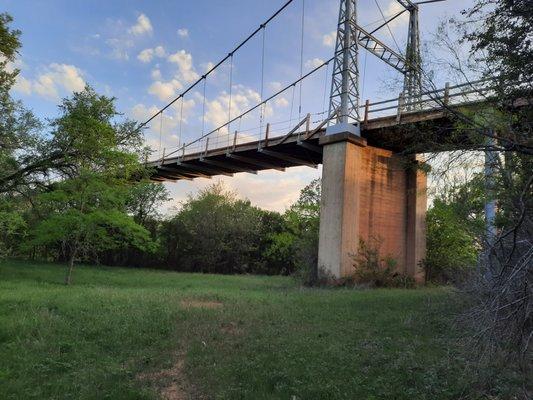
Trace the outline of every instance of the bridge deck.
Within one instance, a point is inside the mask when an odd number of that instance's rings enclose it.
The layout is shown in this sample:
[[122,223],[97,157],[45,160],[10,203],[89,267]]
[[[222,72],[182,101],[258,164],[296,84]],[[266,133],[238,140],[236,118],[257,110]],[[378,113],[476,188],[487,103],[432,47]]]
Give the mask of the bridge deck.
[[[170,157],[146,163],[154,169],[150,179],[157,181],[172,181],[220,175],[230,176],[239,172],[257,173],[257,171],[269,169],[283,170],[288,167],[305,165],[316,168],[322,161],[322,150],[318,139],[325,134],[325,129],[320,129],[312,137],[308,137],[310,132],[296,132],[288,136],[278,137],[220,148],[179,156]],[[449,150],[469,146],[467,138],[459,138],[453,134],[452,118],[443,110],[431,110],[403,113],[400,120],[395,116],[382,117],[369,120],[361,126],[361,136],[367,140],[368,145],[388,149],[396,152],[417,153]]]

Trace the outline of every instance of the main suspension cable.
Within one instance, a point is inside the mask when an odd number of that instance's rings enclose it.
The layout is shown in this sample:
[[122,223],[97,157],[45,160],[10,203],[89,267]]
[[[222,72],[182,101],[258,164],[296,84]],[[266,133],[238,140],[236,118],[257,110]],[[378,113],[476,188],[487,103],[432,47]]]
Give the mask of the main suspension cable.
[[233,55],[236,52],[248,42],[259,32],[274,19],[295,0],[289,0],[281,7],[247,37],[241,42],[237,46],[210,69],[203,75],[199,78],[180,94],[171,101],[159,111],[139,126],[140,129],[145,126],[155,118],[160,112],[164,111],[190,91]]

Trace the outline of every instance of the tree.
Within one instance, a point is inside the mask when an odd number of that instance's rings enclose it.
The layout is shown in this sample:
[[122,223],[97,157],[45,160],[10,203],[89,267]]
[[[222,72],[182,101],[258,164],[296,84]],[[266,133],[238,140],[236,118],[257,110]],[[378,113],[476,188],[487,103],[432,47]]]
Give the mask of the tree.
[[119,115],[114,106],[114,99],[99,95],[89,86],[84,91],[73,94],[71,98],[65,98],[60,106],[61,115],[51,123],[53,129],[51,142],[56,151],[61,152],[63,165],[45,192],[37,196],[37,207],[41,217],[31,235],[30,245],[52,247],[60,257],[67,260],[68,268],[65,283],[70,284],[75,260],[95,257],[100,252],[130,245],[143,250],[152,250],[153,246],[148,231],[134,221],[127,213],[126,205],[130,191],[130,182],[144,171],[138,159],[141,153],[142,137],[132,122],[116,122]]
[[194,196],[190,195],[173,218],[162,222],[158,235],[163,253],[162,258],[169,268],[185,271],[221,273],[289,274],[293,269],[281,260],[274,260],[268,256],[274,236],[285,229],[285,221],[279,213],[271,211],[265,211],[251,205],[249,200],[238,199],[235,194],[229,191],[219,182],[204,189]]
[[427,253],[424,261],[424,265],[426,272],[426,279],[430,281],[447,283],[448,282],[459,282],[465,279],[467,271],[474,269],[477,260],[478,250],[475,245],[476,237],[465,226],[464,220],[460,219],[454,209],[453,205],[447,204],[440,199],[435,199],[426,216],[427,232]]
[[146,223],[148,219],[154,219],[160,217],[158,207],[170,200],[169,193],[165,186],[159,183],[152,182],[147,180],[142,181],[137,183],[130,188],[126,205],[128,211],[133,217],[136,222],[142,225]]
[[282,231],[274,233],[272,237],[272,244],[265,254],[268,260],[285,263],[289,271],[296,272],[305,284],[314,284],[318,277],[317,267],[318,263],[318,242],[320,215],[321,179],[315,179],[301,190],[299,199],[284,213],[285,227]]
[[[533,135],[533,95],[533,48],[531,0],[474,0],[473,6],[463,12],[463,18],[451,22],[469,53],[465,58],[456,53],[453,68],[464,77],[479,76],[487,79],[491,90],[478,92],[479,98],[485,100],[455,127],[458,133],[474,139],[478,150],[484,151],[491,161],[490,176],[481,186],[486,195],[481,198],[495,200],[497,207],[495,228],[478,234],[475,241],[483,246],[479,259],[477,271],[463,288],[472,305],[464,318],[472,327],[475,334],[472,348],[493,361],[504,355],[520,366],[525,376],[531,376],[531,364],[528,358],[531,350],[533,323],[533,292],[531,288],[533,236],[533,147],[531,139]],[[532,393],[526,393],[524,397],[529,398]]]
[[234,193],[227,191],[221,183],[217,183],[199,192],[196,196],[189,196],[176,216],[164,224],[163,235],[166,241],[167,261],[175,267],[184,270],[217,273],[249,273],[257,269],[260,260],[256,257],[261,239],[259,235],[262,230],[261,210],[252,206],[248,200],[239,200]]
[[148,231],[138,224],[124,212],[124,202],[126,198],[124,190],[119,181],[109,181],[94,173],[82,173],[79,177],[56,183],[53,190],[43,194],[38,197],[39,206],[45,216],[33,230],[30,245],[35,246],[53,246],[66,258],[68,265],[65,281],[67,285],[71,283],[75,259],[89,259],[102,251],[116,249],[127,246],[135,247],[144,251],[150,251],[154,248]]
[[15,83],[19,70],[12,67],[21,44],[19,39],[21,32],[10,28],[12,17],[4,12],[0,17],[0,193],[9,192],[20,185],[14,185],[14,181],[6,178],[11,175],[23,164],[36,157],[43,144],[43,140],[39,138],[38,133],[42,124],[34,117],[32,113],[24,108],[21,102],[13,100],[9,93]]

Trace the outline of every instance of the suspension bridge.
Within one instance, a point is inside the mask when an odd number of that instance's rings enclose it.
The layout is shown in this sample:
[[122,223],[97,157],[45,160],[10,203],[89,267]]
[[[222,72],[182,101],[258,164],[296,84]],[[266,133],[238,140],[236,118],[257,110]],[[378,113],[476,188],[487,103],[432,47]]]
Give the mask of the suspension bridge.
[[[264,99],[263,81],[265,29],[296,0],[289,0],[209,70],[141,125],[146,126],[162,124],[164,114],[169,107],[177,104],[182,114],[185,95],[203,87],[203,104],[202,131],[197,138],[170,149],[160,149],[156,159],[145,162],[152,170],[151,180],[160,182],[249,173],[270,169],[283,171],[293,166],[323,167],[318,266],[321,273],[333,278],[341,278],[353,273],[352,256],[357,252],[360,241],[378,240],[381,244],[381,252],[394,256],[400,271],[422,282],[424,278],[419,266],[425,255],[426,175],[415,165],[421,162],[417,153],[467,148],[476,144],[454,133],[454,120],[464,116],[457,110],[478,105],[490,92],[490,82],[478,81],[436,88],[423,70],[420,53],[419,5],[443,0],[415,1],[397,0],[403,9],[392,16],[383,16],[382,24],[369,31],[357,23],[357,0],[340,0],[335,49],[333,56],[304,74],[302,57],[300,61],[300,76]],[[256,36],[262,44],[260,101],[236,115],[232,113],[232,69],[235,55]],[[360,102],[359,81],[359,54],[363,50],[403,75],[403,89],[399,95],[387,100]],[[205,132],[205,87],[207,78],[229,62],[229,77],[227,121],[211,130]],[[303,114],[301,108],[301,84],[320,71],[326,71],[325,91],[329,82],[329,108],[323,112]],[[293,100],[298,87],[300,91],[299,119],[290,117],[288,121],[267,121],[267,107],[278,98],[292,92]],[[405,12],[409,17],[406,48],[403,52],[393,49],[377,36]],[[244,130],[233,128],[254,113],[259,113],[258,127]],[[302,4],[302,49],[305,0],[300,0]],[[417,132],[425,136],[423,142]]]

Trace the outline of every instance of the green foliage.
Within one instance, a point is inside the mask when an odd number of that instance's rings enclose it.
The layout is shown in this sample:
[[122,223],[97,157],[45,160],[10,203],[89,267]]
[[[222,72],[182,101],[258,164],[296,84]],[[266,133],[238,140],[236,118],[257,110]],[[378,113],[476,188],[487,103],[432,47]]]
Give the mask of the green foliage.
[[427,212],[426,220],[427,232],[427,253],[423,265],[425,269],[427,280],[439,283],[457,283],[464,280],[476,265],[483,238],[485,225],[483,210],[485,198],[484,178],[482,174],[476,174],[468,181],[455,183],[442,187]]
[[373,241],[373,244],[369,244],[361,239],[357,253],[353,257],[354,265],[353,281],[357,284],[369,285],[371,287],[402,288],[412,288],[415,284],[414,279],[397,271],[397,262],[391,255],[382,256],[380,253],[380,245],[379,241]]
[[267,213],[251,205],[249,201],[237,199],[234,193],[226,191],[221,183],[217,183],[201,191],[195,196],[190,196],[175,216],[170,220],[163,223],[161,235],[164,241],[164,248],[166,253],[164,257],[171,268],[189,271],[228,273],[277,273],[281,271],[274,271],[261,260],[261,255],[264,250],[270,230],[275,228],[275,223],[269,228],[274,219],[272,213]]
[[478,253],[475,236],[469,231],[465,220],[460,217],[454,208],[454,204],[448,204],[437,198],[427,213],[426,219],[427,227],[427,252],[424,264],[427,280],[442,283],[462,281],[476,265]]
[[294,271],[296,277],[305,285],[312,285],[316,283],[318,278],[317,264],[318,246],[318,238],[320,214],[321,180],[316,179],[302,189],[299,198],[284,214],[285,230],[275,234],[272,237],[272,244],[267,253],[269,259],[283,260],[291,271]]
[[[60,106],[61,115],[51,122],[52,135],[47,144],[53,152],[42,155],[43,169],[48,173],[57,167],[55,181],[46,183],[46,190],[36,196],[34,211],[37,215],[27,247],[41,249],[44,253],[69,262],[66,282],[69,283],[75,260],[98,260],[99,253],[129,246],[148,252],[153,251],[154,247],[148,231],[137,223],[127,213],[127,205],[132,206],[133,199],[137,199],[136,210],[144,204],[143,212],[153,213],[153,208],[139,201],[141,189],[131,189],[130,180],[142,174],[142,167],[139,163],[142,141],[142,136],[134,124],[127,121],[118,123],[114,120],[119,115],[114,106],[114,99],[99,95],[88,85],[83,91],[63,100]],[[24,169],[35,172],[34,165],[31,161],[28,166],[15,172],[23,182]],[[56,154],[57,158],[51,163],[50,154]]]
[[87,86],[84,91],[75,93],[69,98],[65,98],[59,106],[61,116],[52,122],[53,134],[52,143],[55,148],[63,152],[64,156],[64,161],[68,166],[69,174],[76,173],[80,170],[89,170],[113,176],[130,177],[140,168],[139,161],[143,150],[142,146],[143,140],[142,135],[135,123],[128,120],[118,123],[114,120],[120,115],[114,106],[115,98],[111,98],[97,94],[91,87]]
[[130,245],[145,251],[153,251],[153,246],[148,231],[138,224],[124,212],[126,196],[125,189],[118,180],[106,181],[99,175],[93,173],[84,172],[79,177],[57,183],[52,191],[42,194],[37,198],[40,214],[44,216],[33,229],[28,246],[44,247],[54,250],[59,258],[64,257],[69,261],[71,267],[75,259],[87,260],[105,250],[116,249]]
[[168,191],[165,186],[159,183],[155,183],[147,180],[142,181],[138,182],[130,187],[126,203],[126,208],[129,214],[133,216],[136,222],[142,225],[146,224],[150,220],[156,219],[161,216],[157,208],[171,199]]
[[18,30],[11,29],[9,26],[13,20],[9,14],[5,13],[0,13],[0,105],[5,106],[9,101],[9,90],[14,84],[19,71],[15,69],[12,71],[7,70],[8,63],[14,61],[21,44],[19,39],[21,32]]
[[[509,82],[530,82],[533,77],[533,67],[529,61],[533,58],[533,44],[531,34],[531,27],[533,23],[533,15],[531,11],[531,0],[476,0],[473,7],[463,12],[467,19],[472,24],[467,25],[464,40],[471,42],[478,62],[482,62],[492,77],[497,76]],[[482,20],[483,24],[473,24],[473,20],[477,21]],[[510,86],[507,90],[513,90]]]
[[42,142],[36,133],[42,126],[31,112],[25,109],[21,103],[13,100],[10,94],[10,90],[14,84],[19,71],[12,66],[20,47],[20,31],[9,28],[13,17],[3,12],[0,16],[0,193],[7,193],[12,187],[13,179],[7,179],[27,160],[35,158],[41,148]]
[[0,258],[7,255],[13,255],[14,250],[24,238],[26,234],[27,225],[26,222],[22,216],[18,211],[14,210],[0,209]]

